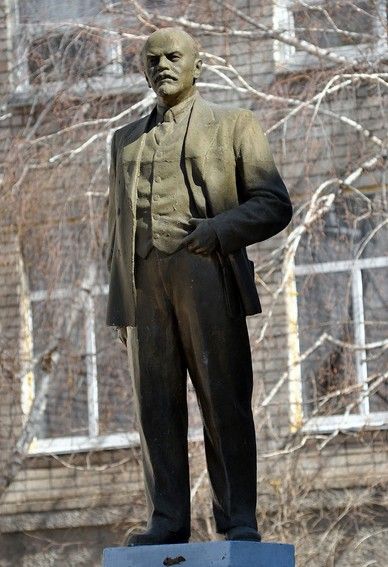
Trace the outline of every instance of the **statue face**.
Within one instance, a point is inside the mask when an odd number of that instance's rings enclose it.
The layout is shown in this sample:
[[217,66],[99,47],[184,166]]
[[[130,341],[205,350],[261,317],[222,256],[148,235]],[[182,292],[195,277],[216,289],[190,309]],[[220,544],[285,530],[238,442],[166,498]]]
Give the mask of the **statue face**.
[[165,32],[161,31],[154,34],[148,39],[144,49],[143,60],[145,74],[150,87],[154,90],[158,97],[171,106],[171,105],[176,104],[191,95],[194,89],[194,80],[199,76],[202,62],[197,57],[189,38],[178,32]]

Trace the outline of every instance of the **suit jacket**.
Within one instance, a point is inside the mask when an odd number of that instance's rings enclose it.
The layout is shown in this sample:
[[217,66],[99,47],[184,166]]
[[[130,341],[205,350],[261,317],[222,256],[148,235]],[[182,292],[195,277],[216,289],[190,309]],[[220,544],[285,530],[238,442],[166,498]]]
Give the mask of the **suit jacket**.
[[[260,311],[252,267],[248,262],[245,250],[246,246],[269,238],[286,227],[292,217],[292,208],[287,190],[276,168],[266,138],[253,113],[247,110],[232,109],[209,103],[197,95],[193,105],[183,146],[182,165],[186,181],[200,216],[209,218],[218,236],[222,256],[230,265],[233,270],[246,314],[252,314]],[[117,130],[112,137],[108,215],[108,256],[107,261],[110,278],[107,319],[107,325],[135,326],[136,290],[134,276],[134,253],[136,222],[137,185],[142,152],[146,135],[151,123],[151,114]],[[126,145],[126,168],[122,163],[122,152]]]

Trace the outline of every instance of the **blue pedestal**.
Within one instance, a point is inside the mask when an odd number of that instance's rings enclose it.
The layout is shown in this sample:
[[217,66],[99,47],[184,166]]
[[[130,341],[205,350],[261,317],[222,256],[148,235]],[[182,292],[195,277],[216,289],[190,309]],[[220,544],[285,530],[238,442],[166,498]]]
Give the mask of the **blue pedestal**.
[[236,541],[215,542],[150,546],[108,548],[104,550],[104,567],[161,567],[179,565],[179,567],[295,567],[294,552],[294,546],[286,544],[265,543]]

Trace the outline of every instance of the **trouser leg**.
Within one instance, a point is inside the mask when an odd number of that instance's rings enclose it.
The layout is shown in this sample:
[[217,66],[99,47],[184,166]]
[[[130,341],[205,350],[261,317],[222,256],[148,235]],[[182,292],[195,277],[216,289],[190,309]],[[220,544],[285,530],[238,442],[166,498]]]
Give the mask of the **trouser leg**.
[[165,289],[165,284],[157,253],[153,251],[146,260],[138,259],[136,265],[138,360],[138,370],[134,377],[134,390],[139,424],[146,492],[149,511],[149,527],[173,531],[186,530],[190,534],[190,495],[188,463],[186,377],[187,371],[182,352],[174,314]]
[[228,315],[219,263],[215,256],[202,257],[183,250],[175,255],[174,280],[171,285],[174,290],[174,304],[186,359],[202,412],[204,425],[205,447],[209,474],[213,491],[213,506],[217,529],[221,534],[234,526],[248,526],[256,529],[256,437],[251,407],[252,385],[252,370],[249,340],[245,318],[242,314]]

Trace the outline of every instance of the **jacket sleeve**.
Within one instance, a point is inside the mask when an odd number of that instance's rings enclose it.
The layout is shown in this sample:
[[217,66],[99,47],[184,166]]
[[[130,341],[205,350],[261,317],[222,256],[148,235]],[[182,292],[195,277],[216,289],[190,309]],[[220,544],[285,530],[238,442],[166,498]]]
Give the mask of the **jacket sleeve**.
[[108,209],[108,236],[107,259],[107,265],[108,271],[110,271],[113,253],[116,227],[116,200],[115,191],[116,179],[116,132],[112,135],[111,146],[111,153],[109,171],[109,186]]
[[292,207],[288,192],[275,164],[265,135],[252,111],[243,110],[239,114],[236,121],[234,133],[234,148],[236,163],[236,179],[239,201],[239,206],[219,214],[210,221],[217,234],[223,254],[228,254],[248,245],[265,240],[283,230],[289,223],[292,217]]

